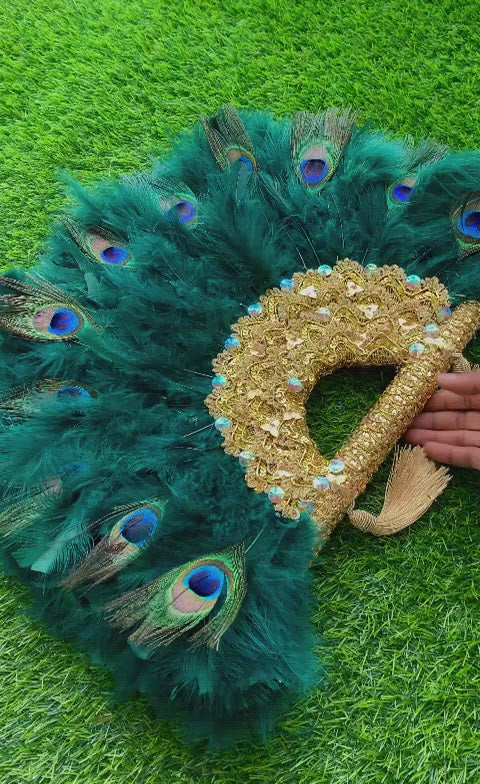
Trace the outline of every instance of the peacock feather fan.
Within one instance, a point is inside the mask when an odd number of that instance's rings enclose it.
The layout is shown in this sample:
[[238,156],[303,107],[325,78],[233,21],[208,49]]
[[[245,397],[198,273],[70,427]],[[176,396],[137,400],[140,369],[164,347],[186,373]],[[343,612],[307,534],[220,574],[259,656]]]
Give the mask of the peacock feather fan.
[[212,360],[225,348],[234,352],[239,343],[230,326],[241,317],[258,312],[260,296],[300,272],[349,257],[364,265],[397,264],[410,276],[437,276],[447,285],[454,304],[480,296],[480,154],[452,153],[427,141],[416,148],[355,124],[352,113],[333,110],[280,122],[263,113],[240,113],[228,105],[212,118],[203,119],[164,162],[155,163],[151,171],[87,189],[72,180],[69,184],[77,206],[55,227],[35,272],[13,271],[0,279],[0,478],[2,489],[0,544],[4,569],[30,585],[36,596],[36,613],[53,632],[74,641],[114,674],[120,695],[145,694],[159,714],[181,719],[189,739],[207,739],[214,748],[251,733],[267,735],[286,706],[318,683],[320,668],[314,653],[317,639],[310,622],[312,607],[310,565],[317,541],[308,513],[289,521],[278,515],[270,499],[249,489],[244,481],[245,454],[238,461],[221,449],[222,435],[231,424],[225,416],[213,421],[204,402],[212,390]]

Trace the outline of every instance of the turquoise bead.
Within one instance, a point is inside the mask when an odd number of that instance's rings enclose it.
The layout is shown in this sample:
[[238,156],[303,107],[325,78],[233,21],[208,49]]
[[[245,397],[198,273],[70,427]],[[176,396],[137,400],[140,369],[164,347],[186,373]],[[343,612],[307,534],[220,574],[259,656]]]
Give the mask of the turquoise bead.
[[327,492],[330,488],[330,483],[328,479],[324,476],[318,476],[313,479],[313,484],[314,488],[322,492]]
[[240,341],[234,336],[229,337],[225,342],[225,348],[228,350],[238,348],[240,347]]
[[227,385],[227,379],[225,376],[221,375],[216,375],[212,381],[212,385],[214,389],[218,389],[223,388]]
[[293,279],[292,279],[285,278],[281,280],[280,285],[281,290],[284,291],[289,292],[294,290],[295,286]]
[[247,310],[248,314],[251,316],[256,316],[262,313],[262,307],[260,303],[256,303],[251,305],[250,305]]
[[425,349],[425,346],[421,343],[413,343],[409,348],[409,352],[411,356],[416,357],[417,357],[424,353]]
[[228,418],[224,417],[219,417],[221,418],[216,419],[214,425],[215,423],[215,428],[221,433],[222,433],[230,428],[232,424],[230,420]]
[[426,325],[424,329],[424,330],[427,334],[428,335],[432,337],[436,337],[438,336],[440,331],[438,325],[433,323],[429,323],[431,324]]
[[331,266],[324,264],[325,265],[320,265],[317,270],[318,273],[323,277],[328,277],[332,274],[333,270]]
[[297,378],[290,378],[288,381],[288,389],[293,392],[301,391],[303,389],[303,385],[301,381]]
[[338,459],[331,461],[329,465],[329,471],[334,474],[339,474],[343,472],[345,468],[345,463],[341,460]]
[[246,468],[255,460],[254,454],[248,451],[243,451],[238,455],[239,462],[242,467]]
[[315,509],[314,503],[310,502],[303,501],[298,504],[298,510],[300,514],[306,514],[311,516]]
[[375,272],[378,268],[376,264],[370,263],[368,264],[367,264],[365,268],[369,276],[374,274]]
[[269,500],[274,504],[277,504],[281,502],[285,495],[285,491],[280,487],[274,487],[269,491],[268,496]]
[[422,281],[420,277],[416,275],[409,275],[406,279],[406,286],[411,290],[416,288],[420,286]]
[[440,322],[444,322],[444,321],[449,319],[452,315],[452,311],[450,307],[446,306],[442,306],[437,312],[437,317]]

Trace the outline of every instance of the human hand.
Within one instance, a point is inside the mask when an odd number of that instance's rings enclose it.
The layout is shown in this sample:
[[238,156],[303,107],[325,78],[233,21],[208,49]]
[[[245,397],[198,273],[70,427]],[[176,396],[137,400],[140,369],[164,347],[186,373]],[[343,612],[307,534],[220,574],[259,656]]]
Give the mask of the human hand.
[[441,389],[433,394],[422,413],[415,418],[404,437],[408,443],[422,446],[427,456],[439,462],[464,467],[480,469],[480,371],[459,374],[449,373],[437,375]]

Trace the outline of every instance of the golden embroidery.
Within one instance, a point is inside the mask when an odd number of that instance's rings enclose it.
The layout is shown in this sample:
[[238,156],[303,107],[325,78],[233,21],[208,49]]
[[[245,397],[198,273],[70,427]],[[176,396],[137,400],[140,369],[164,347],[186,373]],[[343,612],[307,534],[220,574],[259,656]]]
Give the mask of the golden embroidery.
[[[348,259],[329,267],[293,275],[294,290],[271,289],[260,300],[261,308],[255,307],[232,327],[241,346],[223,351],[214,361],[215,373],[226,378],[226,385],[217,387],[205,402],[214,419],[226,418],[232,424],[221,428],[225,451],[233,455],[248,454],[248,459],[240,458],[246,469],[246,481],[254,491],[267,493],[279,512],[287,518],[298,519],[300,511],[307,509],[325,539],[372,477],[436,388],[436,373],[449,369],[453,354],[461,352],[480,326],[480,303],[467,303],[450,312],[448,290],[435,278],[422,280],[393,265],[369,270]],[[310,435],[306,422],[305,402],[320,378],[344,366],[400,366],[399,373],[332,462],[321,455]]]

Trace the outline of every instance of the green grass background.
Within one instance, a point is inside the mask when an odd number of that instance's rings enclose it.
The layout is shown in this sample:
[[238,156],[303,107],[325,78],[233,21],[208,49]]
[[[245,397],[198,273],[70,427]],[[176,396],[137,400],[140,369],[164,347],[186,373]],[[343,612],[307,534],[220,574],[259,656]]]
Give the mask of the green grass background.
[[[480,35],[477,0],[436,0],[302,0],[187,0],[4,0],[0,9],[0,266],[33,263],[52,222],[66,201],[55,171],[66,167],[85,183],[134,171],[169,148],[178,133],[229,99],[242,108],[267,108],[282,117],[296,110],[349,105],[359,110],[361,118],[400,135],[431,136],[456,148],[479,146]],[[30,604],[28,592],[10,579],[0,582],[0,781],[4,784],[254,784],[451,784],[480,781],[480,505],[477,474],[457,470],[451,487],[425,518],[403,534],[383,542],[343,526],[316,567],[317,624],[324,637],[318,653],[327,665],[324,686],[287,713],[277,735],[265,746],[242,745],[215,757],[184,746],[173,728],[156,720],[143,700],[112,708],[110,678],[68,644],[54,640],[20,612]],[[331,455],[379,395],[387,381],[378,370],[332,376],[312,398],[309,423],[323,450]],[[369,495],[372,506],[379,505],[386,467]]]

